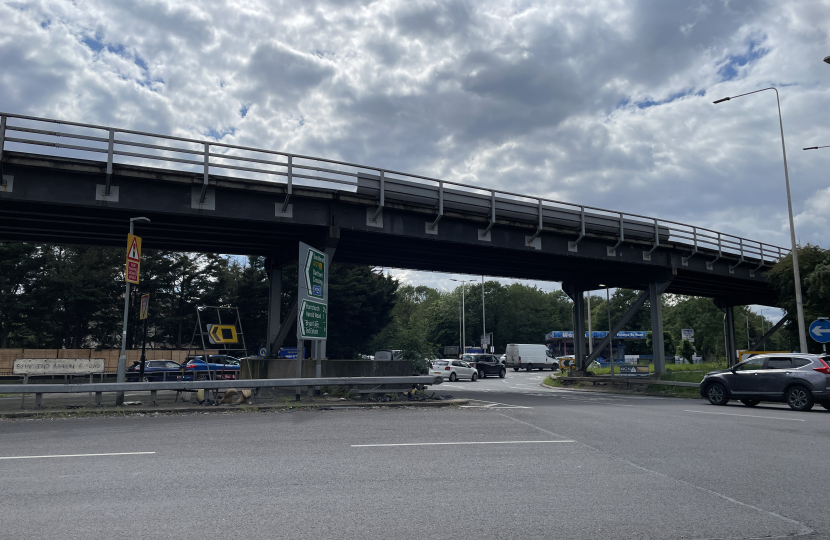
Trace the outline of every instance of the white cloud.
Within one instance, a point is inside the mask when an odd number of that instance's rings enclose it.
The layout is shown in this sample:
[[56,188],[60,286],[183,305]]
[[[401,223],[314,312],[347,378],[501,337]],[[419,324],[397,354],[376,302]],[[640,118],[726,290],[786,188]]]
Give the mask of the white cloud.
[[774,85],[779,86],[799,239],[830,247],[825,239],[829,151],[801,152],[803,146],[830,144],[830,128],[822,115],[830,106],[830,67],[820,60],[830,52],[830,4],[826,1],[806,2],[708,1],[684,2],[640,1],[536,2],[529,0],[464,2],[354,1],[245,1],[197,4],[129,0],[59,3],[43,0],[0,2],[0,110],[195,137],[222,136],[224,141],[311,154],[697,224],[785,246],[789,245],[783,168],[774,95],[769,91],[713,106],[712,100]]

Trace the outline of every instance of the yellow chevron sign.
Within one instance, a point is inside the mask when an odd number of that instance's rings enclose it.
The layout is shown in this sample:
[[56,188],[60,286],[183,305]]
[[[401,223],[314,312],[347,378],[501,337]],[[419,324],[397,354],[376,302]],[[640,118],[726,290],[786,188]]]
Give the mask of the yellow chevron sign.
[[207,327],[209,340],[211,344],[217,344],[238,343],[238,337],[235,325],[216,325],[208,324]]

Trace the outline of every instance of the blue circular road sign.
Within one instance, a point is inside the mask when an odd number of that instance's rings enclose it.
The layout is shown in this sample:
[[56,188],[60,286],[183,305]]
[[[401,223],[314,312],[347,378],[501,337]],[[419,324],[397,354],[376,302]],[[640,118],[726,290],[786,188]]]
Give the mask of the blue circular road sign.
[[258,351],[258,356],[263,357],[263,358],[267,355],[267,351],[265,347],[261,347]]
[[824,319],[818,319],[811,324],[809,328],[809,335],[817,342],[822,343],[826,343],[830,342],[830,320]]

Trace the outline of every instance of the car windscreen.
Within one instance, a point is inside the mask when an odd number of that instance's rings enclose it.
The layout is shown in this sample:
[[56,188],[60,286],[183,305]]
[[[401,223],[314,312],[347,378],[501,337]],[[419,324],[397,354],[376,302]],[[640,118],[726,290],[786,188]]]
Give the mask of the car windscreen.
[[444,367],[448,365],[450,363],[446,361],[437,361],[432,364],[436,367]]

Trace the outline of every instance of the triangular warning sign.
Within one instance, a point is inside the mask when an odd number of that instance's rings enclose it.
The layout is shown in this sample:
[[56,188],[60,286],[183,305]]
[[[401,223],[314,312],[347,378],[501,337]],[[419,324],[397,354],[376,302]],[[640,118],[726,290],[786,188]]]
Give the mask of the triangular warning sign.
[[139,260],[139,255],[138,246],[136,238],[133,238],[130,249],[129,249],[127,257],[130,259]]

